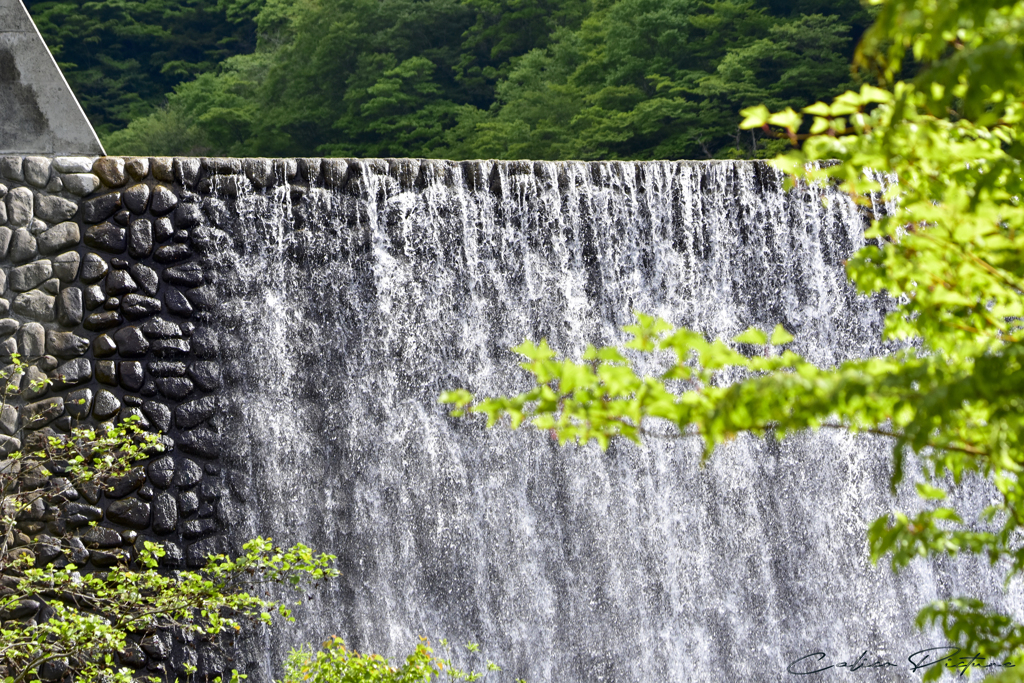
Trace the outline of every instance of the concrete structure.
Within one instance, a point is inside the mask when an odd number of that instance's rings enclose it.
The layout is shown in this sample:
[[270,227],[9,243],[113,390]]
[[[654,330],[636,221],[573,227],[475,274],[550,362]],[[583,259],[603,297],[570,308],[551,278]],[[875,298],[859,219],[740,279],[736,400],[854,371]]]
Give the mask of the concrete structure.
[[104,151],[98,138],[21,0],[0,0],[0,153],[53,155],[62,154],[103,155]]

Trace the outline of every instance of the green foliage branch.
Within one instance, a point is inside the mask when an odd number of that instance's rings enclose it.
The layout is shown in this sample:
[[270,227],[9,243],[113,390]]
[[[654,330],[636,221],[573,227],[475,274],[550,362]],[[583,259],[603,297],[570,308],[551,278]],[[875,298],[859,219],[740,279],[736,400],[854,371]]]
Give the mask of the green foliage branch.
[[[898,304],[886,319],[884,337],[903,342],[902,349],[889,355],[851,360],[831,368],[819,368],[791,350],[792,337],[785,329],[749,330],[732,340],[710,340],[696,332],[639,314],[625,348],[589,348],[579,361],[557,357],[545,342],[517,347],[536,385],[520,395],[478,399],[463,389],[442,396],[458,414],[483,413],[491,426],[506,415],[514,428],[524,423],[556,433],[561,441],[596,442],[605,447],[616,437],[638,441],[653,434],[701,437],[706,455],[743,432],[780,437],[805,429],[841,429],[891,437],[895,463],[893,489],[904,479],[907,453],[914,453],[921,470],[913,476],[922,509],[914,515],[896,511],[878,518],[867,533],[873,561],[888,556],[897,571],[918,557],[966,553],[984,556],[1011,582],[1024,568],[1024,296],[1024,41],[1024,2],[1005,0],[886,0],[857,50],[857,65],[878,82],[798,110],[757,106],[746,109],[742,128],[776,134],[793,146],[772,162],[788,174],[788,183],[834,183],[867,212],[881,199],[893,208],[871,222],[868,244],[847,261],[847,274],[861,294],[888,293]],[[989,661],[1024,664],[1024,625],[970,595],[931,603],[918,614],[919,626],[936,625],[954,642]],[[992,486],[992,503],[976,517],[967,516],[947,497],[968,477],[985,478]],[[920,68],[914,78],[899,78],[905,62]],[[938,666],[926,678],[942,675]]]
[[[421,638],[414,651],[407,656],[401,665],[395,666],[381,655],[361,653],[346,648],[343,639],[335,636],[324,642],[319,650],[314,652],[309,646],[291,651],[285,666],[285,676],[282,683],[426,683],[445,681],[452,683],[459,681],[471,682],[483,680],[488,674],[502,670],[494,663],[486,660],[483,672],[463,668],[453,657],[448,640],[441,640],[441,655],[437,654],[425,638]],[[476,653],[480,650],[478,644],[470,642],[464,647],[468,653]],[[525,683],[520,678],[515,683]]]
[[[159,571],[158,565],[166,550],[158,543],[143,540],[119,555],[117,563],[102,571],[82,571],[90,555],[70,522],[65,504],[75,496],[72,489],[86,485],[110,486],[141,461],[162,450],[158,436],[141,430],[136,417],[97,428],[75,427],[68,436],[51,437],[39,451],[11,453],[0,460],[0,613],[5,620],[0,623],[0,675],[5,683],[39,680],[40,668],[48,664],[52,675],[123,683],[134,681],[135,670],[118,664],[118,656],[139,641],[165,631],[183,634],[194,642],[236,632],[248,621],[271,623],[273,616],[293,621],[288,604],[268,597],[271,585],[282,584],[303,592],[313,583],[337,575],[331,555],[317,554],[301,543],[286,549],[274,545],[271,539],[257,538],[244,544],[242,556],[210,555],[205,566],[195,571]],[[13,362],[2,371],[3,394],[0,412],[12,408],[7,403],[18,396],[27,365],[14,354]],[[46,520],[50,533],[30,538],[19,532],[18,522]],[[16,618],[25,606],[37,616],[33,618]],[[87,533],[97,522],[83,528]]]

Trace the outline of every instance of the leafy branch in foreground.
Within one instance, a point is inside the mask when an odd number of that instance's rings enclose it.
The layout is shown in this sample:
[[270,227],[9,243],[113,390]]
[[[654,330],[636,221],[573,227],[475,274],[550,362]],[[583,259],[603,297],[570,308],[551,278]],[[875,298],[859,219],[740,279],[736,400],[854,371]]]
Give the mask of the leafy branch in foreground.
[[[104,680],[123,683],[134,681],[135,669],[126,665],[142,657],[140,645],[163,660],[168,656],[172,631],[196,642],[216,643],[218,635],[239,631],[246,621],[270,623],[273,614],[292,620],[287,604],[262,597],[270,584],[286,584],[303,591],[312,582],[336,575],[330,555],[319,555],[300,543],[286,550],[275,546],[270,539],[257,538],[245,544],[241,558],[210,555],[205,566],[195,571],[160,572],[157,565],[166,552],[160,544],[135,537],[135,531],[122,533],[98,524],[103,511],[75,503],[83,486],[109,487],[135,472],[140,461],[163,450],[158,435],[142,432],[134,416],[123,421],[94,428],[74,428],[69,436],[49,437],[40,450],[31,453],[15,452],[0,459],[0,680],[10,683],[40,680]],[[17,395],[19,378],[25,367],[17,357],[0,377],[6,388],[0,410],[7,408],[7,399]],[[25,534],[26,524],[45,528],[47,533]],[[103,570],[86,572],[80,569],[90,562]],[[22,421],[32,421],[32,414],[25,413]]]
[[[377,654],[367,654],[347,649],[342,638],[332,637],[323,643],[319,651],[313,652],[309,647],[292,651],[285,665],[285,677],[282,683],[299,683],[309,681],[316,683],[429,683],[433,681],[464,681],[469,682],[481,680],[489,673],[500,671],[500,667],[488,660],[484,665],[485,672],[463,669],[453,659],[448,641],[442,640],[440,644],[443,654],[439,657],[424,637],[400,666],[392,666],[388,660]],[[478,652],[478,644],[469,643],[465,646],[468,653]],[[526,683],[519,678],[515,683]]]
[[[459,413],[482,412],[492,425],[501,417],[555,431],[560,439],[607,444],[616,436],[637,440],[652,434],[654,421],[668,423],[674,434],[702,437],[706,454],[743,431],[781,436],[803,429],[837,428],[892,436],[896,486],[904,476],[904,454],[914,451],[921,468],[916,485],[922,511],[911,516],[896,511],[877,520],[868,531],[872,558],[889,555],[896,570],[916,557],[965,553],[984,555],[1010,582],[1024,570],[1024,443],[1024,166],[1024,2],[1017,0],[887,0],[858,49],[858,65],[879,82],[802,109],[772,112],[763,106],[746,109],[743,129],[766,129],[792,141],[795,148],[772,162],[788,174],[787,183],[833,183],[866,209],[882,198],[890,207],[866,232],[869,242],[847,262],[847,272],[861,294],[888,293],[898,303],[886,319],[884,337],[904,343],[903,350],[887,356],[848,361],[834,368],[818,368],[787,348],[790,336],[777,327],[770,340],[764,331],[749,330],[728,344],[641,315],[625,352],[613,348],[589,349],[580,363],[557,359],[545,343],[519,346],[536,386],[520,396],[477,399],[464,390],[443,396]],[[930,604],[918,616],[919,625],[938,624],[948,638],[984,659],[1024,664],[1024,625],[969,596]],[[981,477],[991,484],[992,502],[980,514],[967,518],[946,496],[967,477]],[[909,55],[921,69],[913,80],[897,80]],[[638,368],[664,368],[647,377]],[[940,676],[939,667],[928,671],[926,680]]]

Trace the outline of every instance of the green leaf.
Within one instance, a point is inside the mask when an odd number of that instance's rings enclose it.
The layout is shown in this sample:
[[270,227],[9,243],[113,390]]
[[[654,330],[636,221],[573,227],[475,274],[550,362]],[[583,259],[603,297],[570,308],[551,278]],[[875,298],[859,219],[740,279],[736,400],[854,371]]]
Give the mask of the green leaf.
[[742,333],[733,338],[733,341],[740,343],[758,345],[765,345],[768,341],[768,337],[764,332],[756,328],[750,327]]
[[788,332],[785,329],[780,323],[774,329],[771,335],[770,341],[772,345],[778,346],[787,344],[793,341],[794,337]]

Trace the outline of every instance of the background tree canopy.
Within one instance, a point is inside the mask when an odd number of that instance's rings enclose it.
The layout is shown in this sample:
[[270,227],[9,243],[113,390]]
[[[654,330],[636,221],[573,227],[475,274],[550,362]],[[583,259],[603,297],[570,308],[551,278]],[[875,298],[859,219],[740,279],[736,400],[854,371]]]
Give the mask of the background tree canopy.
[[855,44],[872,19],[857,0],[303,0],[183,0],[28,0],[27,4],[110,153],[145,154],[406,156],[455,158],[626,159],[772,156],[778,147],[756,133],[740,132],[738,110],[761,102],[776,110],[837,94],[852,85],[849,65]]

